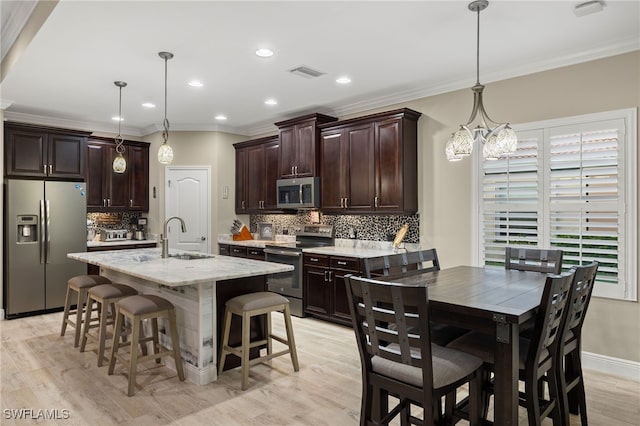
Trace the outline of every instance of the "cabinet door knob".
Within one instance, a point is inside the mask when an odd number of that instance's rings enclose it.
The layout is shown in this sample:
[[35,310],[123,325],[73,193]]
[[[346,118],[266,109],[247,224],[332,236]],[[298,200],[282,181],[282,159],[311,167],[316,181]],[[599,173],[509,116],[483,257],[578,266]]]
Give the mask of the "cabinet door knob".
[[378,196],[375,196],[374,199],[374,207],[376,207],[377,209],[378,205]]
[[345,197],[344,208],[348,208],[348,197]]
[[130,199],[130,207],[133,207],[133,201],[134,200]]
[[53,165],[49,164],[49,175],[53,174],[52,173],[52,166]]

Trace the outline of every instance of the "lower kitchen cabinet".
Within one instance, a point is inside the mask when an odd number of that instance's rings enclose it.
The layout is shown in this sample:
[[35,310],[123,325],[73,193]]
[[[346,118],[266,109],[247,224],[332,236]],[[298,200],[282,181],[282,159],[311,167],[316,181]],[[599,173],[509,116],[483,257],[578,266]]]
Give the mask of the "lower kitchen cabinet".
[[238,246],[227,244],[219,244],[219,254],[222,255],[247,258],[257,260],[265,260],[264,249],[254,247]]
[[303,305],[305,313],[315,317],[346,325],[351,325],[351,317],[348,303],[346,285],[344,277],[349,274],[360,275],[360,260],[356,258],[310,254],[304,254],[304,296]]

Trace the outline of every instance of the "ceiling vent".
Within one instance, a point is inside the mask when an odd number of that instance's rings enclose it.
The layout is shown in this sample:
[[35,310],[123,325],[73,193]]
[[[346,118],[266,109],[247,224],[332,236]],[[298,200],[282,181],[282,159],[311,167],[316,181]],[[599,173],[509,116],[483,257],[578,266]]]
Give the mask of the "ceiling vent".
[[326,74],[326,73],[321,72],[306,66],[302,65],[300,66],[299,66],[289,70],[290,73],[306,78],[315,78],[320,76]]

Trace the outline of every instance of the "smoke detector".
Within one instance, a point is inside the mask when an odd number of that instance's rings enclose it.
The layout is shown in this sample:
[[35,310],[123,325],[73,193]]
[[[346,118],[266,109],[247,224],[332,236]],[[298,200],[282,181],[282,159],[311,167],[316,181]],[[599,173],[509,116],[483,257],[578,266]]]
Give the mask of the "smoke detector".
[[326,73],[316,70],[304,65],[302,65],[289,70],[287,70],[291,73],[305,78],[315,78],[320,76],[326,74]]
[[578,4],[574,6],[574,14],[578,17],[580,17],[602,11],[605,4],[603,0],[591,0]]

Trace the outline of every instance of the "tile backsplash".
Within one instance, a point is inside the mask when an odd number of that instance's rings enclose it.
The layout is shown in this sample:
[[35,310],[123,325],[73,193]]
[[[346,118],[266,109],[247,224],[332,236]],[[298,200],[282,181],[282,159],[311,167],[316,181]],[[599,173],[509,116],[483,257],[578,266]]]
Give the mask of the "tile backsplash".
[[[396,215],[334,215],[318,213],[319,223],[333,225],[335,232],[335,237],[339,239],[352,239],[378,241],[392,241],[399,229],[404,223],[409,223],[409,230],[404,241],[408,243],[419,243],[419,214],[406,216]],[[304,224],[312,223],[312,211],[300,211],[296,214],[284,215],[280,214],[268,215],[251,215],[249,226],[251,232],[258,232],[258,223],[273,223],[276,234],[294,234]]]
[[94,227],[96,228],[115,229],[120,230],[120,229],[131,230],[136,227],[138,218],[142,215],[141,213],[131,212],[123,212],[121,213],[87,213],[87,220],[92,222]]

